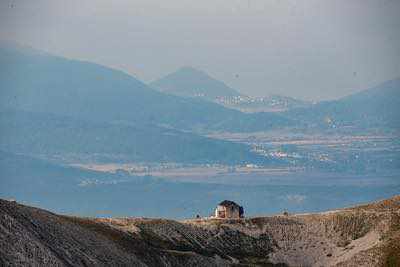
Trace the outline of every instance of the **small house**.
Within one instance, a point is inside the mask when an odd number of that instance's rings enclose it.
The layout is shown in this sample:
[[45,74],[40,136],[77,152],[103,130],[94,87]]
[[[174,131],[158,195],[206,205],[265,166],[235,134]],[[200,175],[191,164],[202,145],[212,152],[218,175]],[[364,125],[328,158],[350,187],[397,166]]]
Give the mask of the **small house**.
[[225,200],[220,203],[217,206],[215,210],[215,217],[218,218],[242,218],[244,215],[244,211],[243,207],[232,201],[226,200]]

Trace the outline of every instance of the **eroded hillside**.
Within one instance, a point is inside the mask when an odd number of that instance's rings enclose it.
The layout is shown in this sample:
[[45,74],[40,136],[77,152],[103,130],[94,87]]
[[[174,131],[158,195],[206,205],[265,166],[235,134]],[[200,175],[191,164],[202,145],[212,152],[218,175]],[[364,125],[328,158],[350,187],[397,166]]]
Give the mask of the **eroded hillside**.
[[117,265],[144,266],[288,266],[400,266],[400,195],[391,199],[358,207],[316,214],[310,214],[264,217],[235,220],[200,219],[181,222],[161,219],[128,218],[112,219],[97,219],[62,216],[38,209],[7,201],[0,201],[0,265],[71,266]]

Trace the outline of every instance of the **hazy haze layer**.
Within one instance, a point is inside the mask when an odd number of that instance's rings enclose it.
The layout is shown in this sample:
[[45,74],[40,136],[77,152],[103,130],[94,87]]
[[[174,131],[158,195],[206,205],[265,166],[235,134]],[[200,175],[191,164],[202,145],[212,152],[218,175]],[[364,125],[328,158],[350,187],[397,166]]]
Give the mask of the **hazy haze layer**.
[[145,1],[125,0],[107,1],[103,0],[69,1],[38,0],[34,1],[6,0],[0,2],[0,38],[21,42],[50,52],[74,58],[84,59],[119,68],[146,82],[152,81],[187,64],[206,71],[244,94],[261,96],[273,93],[313,100],[335,98],[373,86],[383,81],[400,76],[400,36],[399,1],[391,0],[311,1],[219,0],[189,1],[177,0],[163,1],[149,0]]

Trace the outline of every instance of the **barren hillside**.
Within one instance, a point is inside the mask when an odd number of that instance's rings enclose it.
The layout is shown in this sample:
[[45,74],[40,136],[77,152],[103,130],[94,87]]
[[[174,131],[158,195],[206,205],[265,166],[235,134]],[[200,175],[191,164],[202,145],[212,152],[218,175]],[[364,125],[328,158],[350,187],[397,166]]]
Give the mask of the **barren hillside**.
[[180,222],[161,219],[128,218],[98,219],[61,216],[40,209],[29,207],[0,199],[0,265],[11,266],[170,266],[351,266],[400,266],[400,195],[390,199],[358,207],[316,214],[310,214],[251,218],[235,220],[200,219]]

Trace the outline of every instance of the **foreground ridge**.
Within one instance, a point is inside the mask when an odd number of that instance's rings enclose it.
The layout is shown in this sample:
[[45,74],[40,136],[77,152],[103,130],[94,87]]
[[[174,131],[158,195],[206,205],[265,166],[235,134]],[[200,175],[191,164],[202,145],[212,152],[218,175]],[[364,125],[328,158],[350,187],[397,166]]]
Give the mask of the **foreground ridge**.
[[0,200],[0,266],[96,266],[100,265],[115,266],[266,266],[400,266],[400,195],[389,199],[351,208],[315,214],[289,215],[240,219],[204,219],[188,220],[180,222],[166,219],[122,218],[105,219],[85,218],[58,215],[41,209],[25,206],[12,201]]

